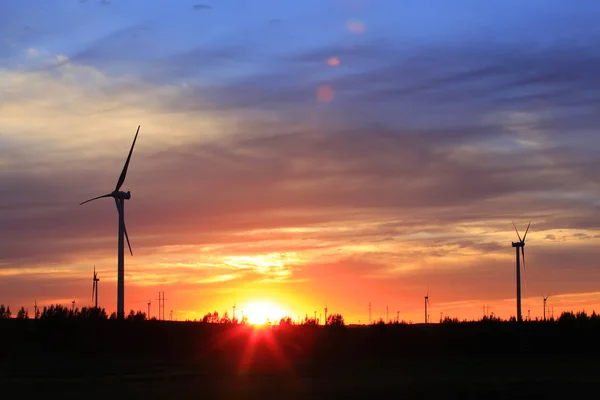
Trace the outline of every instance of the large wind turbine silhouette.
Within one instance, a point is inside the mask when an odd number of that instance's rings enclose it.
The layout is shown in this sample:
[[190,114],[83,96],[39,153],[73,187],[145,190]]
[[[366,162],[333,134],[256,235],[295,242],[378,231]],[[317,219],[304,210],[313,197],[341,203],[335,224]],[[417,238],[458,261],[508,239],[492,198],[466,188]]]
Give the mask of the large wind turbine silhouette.
[[80,205],[102,198],[106,198],[110,197],[114,198],[118,213],[119,218],[118,241],[118,267],[117,302],[117,317],[122,320],[125,314],[124,307],[124,237],[127,241],[128,247],[131,255],[133,255],[125,225],[124,218],[124,201],[131,198],[130,191],[124,192],[119,190],[124,183],[132,154],[139,132],[140,126],[138,126],[134,139],[127,158],[120,176],[117,182],[115,189],[110,193],[84,201]]
[[522,239],[513,221],[513,226],[517,234],[519,241],[517,242],[512,242],[512,247],[516,248],[516,275],[517,297],[517,319],[520,323],[522,321],[521,304],[521,290],[520,267],[521,263],[520,260],[521,254],[523,259],[523,269],[525,280],[526,282],[525,263],[525,255],[524,251],[526,235],[527,235],[531,222],[531,220]]

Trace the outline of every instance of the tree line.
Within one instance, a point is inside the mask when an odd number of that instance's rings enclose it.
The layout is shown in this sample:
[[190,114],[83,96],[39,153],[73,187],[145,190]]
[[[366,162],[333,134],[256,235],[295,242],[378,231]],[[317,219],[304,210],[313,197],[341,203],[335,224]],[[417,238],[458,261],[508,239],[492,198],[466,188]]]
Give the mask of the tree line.
[[[114,311],[109,315],[104,308],[84,307],[80,309],[75,307],[67,307],[60,304],[56,304],[37,309],[31,317],[27,309],[21,307],[15,316],[16,319],[63,320],[117,320],[117,315]],[[590,321],[600,323],[600,315],[593,311],[590,315],[585,311],[567,311],[560,314],[558,318],[551,317],[545,321],[538,318],[531,320],[524,320],[524,322],[549,322],[572,323]],[[193,321],[187,320],[187,322],[200,322],[214,324],[236,324],[245,325],[249,324],[247,316],[238,319],[237,316],[230,317],[227,311],[220,315],[217,311],[206,313],[200,321]],[[274,321],[267,319],[265,325],[270,326],[276,325],[285,326],[301,325],[306,326],[316,326],[321,324],[317,318],[312,318],[307,315],[304,319],[295,320],[288,316],[283,317]],[[478,320],[459,319],[447,316],[440,319],[440,324],[464,324],[478,322],[492,323],[509,322],[516,323],[515,317],[504,319],[491,315]],[[147,314],[140,310],[130,310],[125,319],[129,321],[136,321],[157,320],[156,317],[148,318]],[[343,316],[338,313],[333,313],[327,316],[325,326],[345,326],[346,324]],[[386,321],[381,318],[372,322],[371,325],[408,325],[412,322],[394,320]],[[10,307],[0,303],[0,320],[13,318]]]

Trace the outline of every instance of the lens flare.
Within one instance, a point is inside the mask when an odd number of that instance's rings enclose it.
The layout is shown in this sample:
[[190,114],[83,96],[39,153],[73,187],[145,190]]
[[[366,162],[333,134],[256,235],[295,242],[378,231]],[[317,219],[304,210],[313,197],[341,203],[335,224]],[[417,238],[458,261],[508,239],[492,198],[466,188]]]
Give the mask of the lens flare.
[[355,19],[352,19],[348,21],[347,20],[346,27],[349,31],[354,33],[361,34],[365,32],[366,28],[363,22],[359,20]]
[[332,101],[334,97],[334,93],[333,88],[329,85],[320,85],[317,89],[317,97],[318,101],[323,102],[330,102]]

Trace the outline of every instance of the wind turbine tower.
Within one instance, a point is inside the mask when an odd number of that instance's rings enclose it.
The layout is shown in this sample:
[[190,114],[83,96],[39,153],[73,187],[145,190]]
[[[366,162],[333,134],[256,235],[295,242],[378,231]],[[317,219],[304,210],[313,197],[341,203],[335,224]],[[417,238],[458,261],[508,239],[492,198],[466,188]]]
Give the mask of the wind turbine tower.
[[428,291],[424,299],[425,311],[425,324],[427,324],[429,322],[428,313],[429,300]]
[[517,234],[519,241],[517,242],[512,242],[512,246],[516,251],[516,275],[517,297],[517,319],[520,323],[522,321],[521,304],[521,279],[520,275],[521,263],[521,255],[523,259],[523,269],[525,281],[526,281],[525,264],[525,255],[524,251],[525,243],[526,236],[530,227],[531,223],[530,221],[522,239],[513,221],[513,226]]
[[327,316],[328,310],[327,303],[324,309],[324,312],[325,320],[324,324],[327,325]]
[[98,309],[98,283],[100,279],[97,276],[97,274],[95,270],[95,266],[94,265],[93,281],[92,300],[96,301],[95,302],[95,308]]
[[126,238],[130,254],[133,255],[125,225],[124,214],[124,210],[125,200],[129,200],[131,197],[130,191],[125,192],[119,191],[125,180],[132,154],[139,132],[140,126],[138,126],[134,139],[127,158],[114,190],[110,193],[87,200],[80,204],[81,205],[102,198],[114,197],[119,219],[118,234],[118,267],[117,290],[117,317],[123,320],[125,315],[124,296],[124,241]]
[[150,320],[150,311],[151,301],[149,301],[151,300],[147,301],[147,310],[148,308],[147,315],[147,319]]
[[74,312],[75,306],[75,300],[72,300],[71,305],[72,303],[72,310],[71,308],[72,312]]
[[547,305],[547,299],[549,298],[550,294],[546,296],[542,296],[543,300],[543,315],[544,321],[546,321]]
[[38,311],[37,301],[35,298],[34,300],[34,319],[38,319],[38,314],[39,316]]

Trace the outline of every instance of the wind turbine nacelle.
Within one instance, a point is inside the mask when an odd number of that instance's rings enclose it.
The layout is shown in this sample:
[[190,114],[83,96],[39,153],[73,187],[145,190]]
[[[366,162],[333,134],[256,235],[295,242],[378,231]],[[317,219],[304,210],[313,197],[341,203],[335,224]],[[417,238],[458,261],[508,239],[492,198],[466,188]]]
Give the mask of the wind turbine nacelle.
[[524,247],[524,242],[512,242],[512,247]]
[[121,199],[126,199],[126,200],[131,198],[131,195],[129,191],[128,192],[124,192],[120,191],[115,193],[116,198]]

